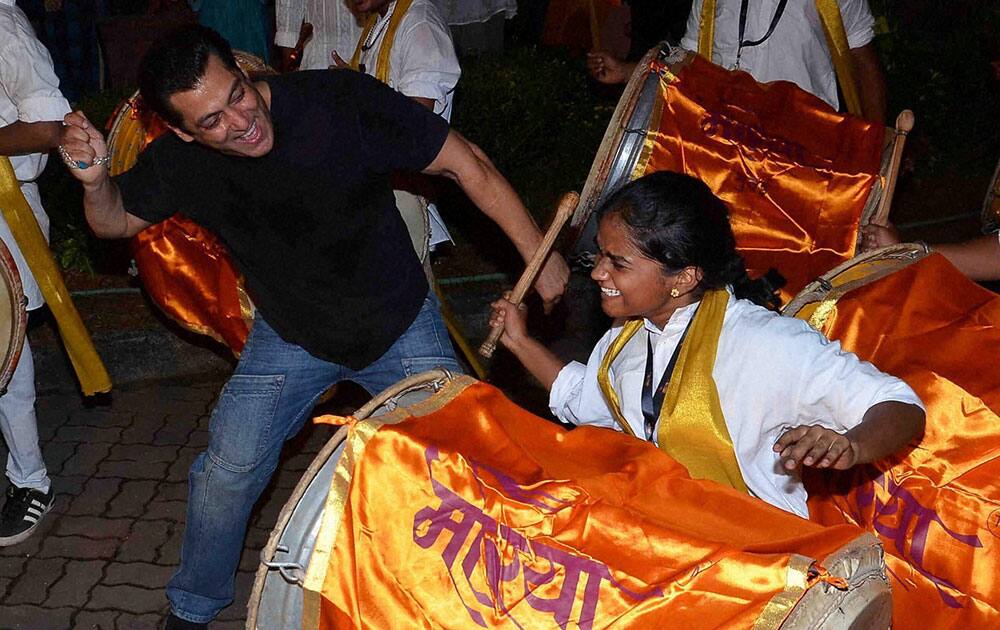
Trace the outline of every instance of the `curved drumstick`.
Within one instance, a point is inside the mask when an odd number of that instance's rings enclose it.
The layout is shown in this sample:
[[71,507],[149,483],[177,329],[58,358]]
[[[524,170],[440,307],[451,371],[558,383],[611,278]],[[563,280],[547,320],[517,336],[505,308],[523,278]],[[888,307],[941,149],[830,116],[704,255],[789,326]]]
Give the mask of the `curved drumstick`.
[[[568,192],[561,198],[555,215],[544,237],[512,291],[509,301],[516,306],[520,304],[533,283],[547,257],[558,235],[565,223],[573,213],[579,201],[579,195],[575,192]],[[503,332],[503,324],[492,328],[487,338],[479,348],[480,355],[490,359]]]
[[895,134],[890,162],[887,170],[886,183],[878,208],[868,224],[885,225],[887,220],[896,182],[904,146],[907,134],[911,131],[914,125],[914,115],[911,110],[905,109],[898,115],[895,125]]

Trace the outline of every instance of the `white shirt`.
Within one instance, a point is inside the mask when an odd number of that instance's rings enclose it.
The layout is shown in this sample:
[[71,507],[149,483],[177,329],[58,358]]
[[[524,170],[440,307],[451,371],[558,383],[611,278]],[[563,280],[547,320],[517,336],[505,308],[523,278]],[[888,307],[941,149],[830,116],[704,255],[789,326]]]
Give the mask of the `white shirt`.
[[[820,18],[814,0],[790,0],[786,5],[783,15],[770,37],[758,46],[743,47],[740,67],[762,83],[780,80],[790,81],[825,101],[835,108],[839,106],[835,71]],[[712,62],[731,70],[736,62],[739,39],[740,0],[717,0]],[[874,20],[866,0],[838,0],[850,49],[859,48],[871,42],[874,36]],[[755,41],[766,34],[780,0],[749,0],[744,40]],[[694,0],[681,47],[697,51],[701,11],[704,0]]]
[[[0,127],[17,122],[61,121],[71,108],[58,89],[58,82],[49,53],[37,38],[26,16],[11,0],[0,0]],[[46,166],[47,154],[34,154],[9,157],[17,178],[21,184],[21,190],[47,238],[49,222],[42,206],[37,186],[34,182]],[[43,302],[40,291],[23,258],[4,219],[0,215],[0,237],[10,250],[16,262],[30,310],[39,307]]]
[[[431,99],[435,101],[434,112],[450,121],[454,91],[461,74],[450,31],[433,0],[414,0],[396,31],[390,55],[389,86],[407,96]],[[374,76],[378,54],[384,44],[387,24],[397,4],[394,0],[388,7],[386,15],[380,17],[370,34],[369,48],[362,51],[360,59],[368,74]]]
[[[390,54],[388,86],[407,96],[434,100],[433,112],[450,122],[454,91],[461,74],[450,30],[436,5],[430,0],[413,0],[396,31]],[[385,16],[380,16],[369,35],[368,50],[362,50],[359,61],[364,67],[367,74],[375,77],[378,55],[385,42],[385,32],[398,2],[389,3]],[[452,240],[435,204],[428,204],[428,211],[430,226],[430,247]]]
[[502,11],[505,15],[505,19],[511,19],[517,15],[517,0],[435,0],[447,24],[452,25],[461,25],[485,22]]
[[304,21],[313,25],[313,35],[304,47],[301,69],[324,69],[333,64],[332,52],[336,51],[340,57],[349,62],[354,51],[362,29],[362,22],[349,8],[346,0],[276,0],[275,8],[276,24],[275,45],[291,48],[297,43],[301,26]]
[[[891,400],[923,406],[913,390],[899,379],[885,374],[828,340],[802,320],[782,316],[730,295],[720,338],[713,373],[725,419],[742,475],[752,494],[780,508],[807,518],[806,492],[799,478],[782,470],[779,457],[771,448],[787,429],[801,425],[817,424],[842,433],[860,423],[870,406]],[[632,337],[611,366],[611,383],[621,399],[622,412],[637,436],[644,435],[641,392],[645,370],[647,335],[652,340],[654,383],[658,381],[696,308],[694,304],[676,310],[662,332],[647,320],[645,330]],[[618,428],[598,386],[597,375],[600,361],[622,328],[615,327],[605,334],[594,349],[586,366],[575,361],[562,368],[550,392],[550,408],[557,417],[566,422]]]

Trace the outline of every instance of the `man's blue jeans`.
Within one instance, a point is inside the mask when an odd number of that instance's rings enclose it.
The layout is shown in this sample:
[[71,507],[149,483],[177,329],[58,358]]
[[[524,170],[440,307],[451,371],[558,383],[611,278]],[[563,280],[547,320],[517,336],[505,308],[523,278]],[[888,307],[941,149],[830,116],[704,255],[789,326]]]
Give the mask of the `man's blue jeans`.
[[167,593],[174,615],[199,624],[210,621],[234,599],[234,575],[239,564],[250,511],[278,465],[281,446],[301,429],[320,395],[339,380],[352,380],[374,394],[407,376],[439,366],[461,373],[440,313],[438,301],[432,291],[411,326],[382,357],[361,371],[315,358],[301,348],[283,341],[260,316],[256,318],[235,372],[221,392],[210,422],[210,443],[207,451],[200,454],[190,468],[186,529],[182,547],[180,568],[168,584]]

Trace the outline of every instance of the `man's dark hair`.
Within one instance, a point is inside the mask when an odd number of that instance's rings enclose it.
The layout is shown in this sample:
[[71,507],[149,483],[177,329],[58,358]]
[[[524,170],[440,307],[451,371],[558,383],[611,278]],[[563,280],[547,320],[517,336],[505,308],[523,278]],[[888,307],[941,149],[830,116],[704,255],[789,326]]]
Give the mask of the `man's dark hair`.
[[169,99],[173,94],[193,89],[203,77],[210,56],[216,56],[229,69],[240,72],[228,42],[214,30],[200,25],[185,25],[157,40],[143,57],[138,74],[139,91],[143,102],[172,126],[184,129],[182,117],[171,105]]

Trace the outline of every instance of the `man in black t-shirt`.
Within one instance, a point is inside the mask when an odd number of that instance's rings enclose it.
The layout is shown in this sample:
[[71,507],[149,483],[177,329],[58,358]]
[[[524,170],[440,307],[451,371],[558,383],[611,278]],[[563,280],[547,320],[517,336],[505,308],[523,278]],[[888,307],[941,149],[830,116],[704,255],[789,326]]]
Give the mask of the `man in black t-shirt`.
[[[80,112],[66,116],[62,141],[65,160],[84,187],[86,217],[95,233],[106,238],[127,237],[179,210],[216,233],[228,248],[257,307],[257,316],[234,374],[224,388],[212,416],[210,446],[191,466],[187,527],[178,571],[166,589],[172,611],[167,627],[202,627],[233,600],[233,580],[250,511],[276,466],[282,443],[299,431],[318,396],[333,382],[350,378],[374,393],[414,372],[441,364],[458,369],[437,307],[394,201],[388,176],[399,169],[452,177],[482,211],[499,224],[526,260],[543,237],[515,193],[479,149],[450,129],[440,117],[365,75],[349,71],[313,71],[270,77],[252,84],[237,68],[227,43],[211,30],[191,26],[156,44],[143,63],[139,82],[143,100],[165,119],[173,132],[151,144],[132,170],[112,180],[103,166],[108,149],[101,134]],[[546,303],[557,301],[569,276],[565,262],[555,254],[547,263],[536,286]]]

